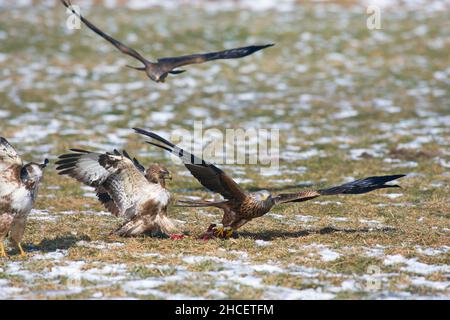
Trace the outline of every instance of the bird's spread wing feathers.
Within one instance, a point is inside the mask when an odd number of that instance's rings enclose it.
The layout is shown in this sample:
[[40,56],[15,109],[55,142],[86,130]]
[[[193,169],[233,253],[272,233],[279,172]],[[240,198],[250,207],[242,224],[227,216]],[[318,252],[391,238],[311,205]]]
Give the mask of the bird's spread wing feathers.
[[302,191],[297,193],[283,194],[278,195],[274,198],[276,203],[299,202],[305,201],[324,195],[353,194],[360,194],[369,192],[377,189],[399,187],[398,185],[389,185],[385,183],[401,178],[406,175],[401,174],[399,175],[375,176],[361,179],[348,183],[326,189]]
[[391,188],[400,187],[397,185],[387,185],[386,183],[406,176],[403,173],[398,175],[375,176],[357,180],[334,187],[325,189],[322,189],[318,191],[321,195],[326,195],[349,194],[360,194],[369,192],[377,189],[386,188]]
[[197,54],[188,55],[176,57],[169,57],[157,59],[159,63],[166,67],[170,70],[186,65],[192,64],[196,64],[219,59],[232,59],[241,58],[249,55],[257,51],[264,49],[268,47],[273,46],[273,44],[269,44],[265,45],[256,45],[237,48],[216,52]]
[[114,154],[119,156],[121,155],[125,156],[127,158],[132,161],[135,166],[140,172],[145,173],[145,167],[136,159],[138,158],[133,157],[133,158],[129,155],[127,151],[125,150],[122,151],[122,154],[119,151],[115,150],[114,149]]
[[96,194],[98,199],[108,211],[112,213],[113,215],[118,216],[120,213],[119,209],[112,198],[104,188],[100,186],[96,190]]
[[246,198],[246,194],[234,180],[227,175],[220,169],[208,162],[178,147],[169,141],[152,132],[137,128],[133,128],[136,132],[149,137],[159,142],[160,144],[149,142],[148,143],[156,146],[172,153],[180,158],[186,167],[197,180],[205,187],[211,191],[221,194],[225,199],[238,201],[242,201]]
[[275,203],[280,204],[278,203],[299,202],[307,201],[320,196],[320,195],[321,194],[316,191],[312,190],[306,190],[308,191],[303,191],[295,193],[281,194],[277,195],[274,199],[275,199]]
[[0,171],[1,171],[13,165],[23,166],[22,165],[22,161],[20,157],[16,151],[13,147],[5,138],[1,137],[0,138]]
[[70,10],[71,10],[73,14],[77,15],[84,24],[93,31],[102,37],[116,47],[119,51],[132,57],[138,60],[145,65],[147,65],[148,61],[135,50],[125,45],[119,41],[113,38],[99,29],[88,20],[84,18],[81,14],[77,13],[72,7],[70,0],[61,0],[62,4]]
[[78,149],[70,149],[74,153],[64,154],[58,157],[61,159],[55,163],[59,166],[56,169],[58,170],[60,175],[68,175],[85,184],[92,187],[98,187],[106,180],[112,171],[99,164],[99,159],[102,154]]
[[120,213],[128,215],[127,211],[132,215],[135,207],[140,198],[139,188],[148,184],[142,172],[138,169],[133,161],[126,156],[106,153],[107,154],[96,153],[78,149],[71,149],[72,153],[61,155],[56,163],[58,165],[57,169],[61,175],[68,175],[89,186],[95,187],[100,201],[106,205],[104,206],[114,214]]

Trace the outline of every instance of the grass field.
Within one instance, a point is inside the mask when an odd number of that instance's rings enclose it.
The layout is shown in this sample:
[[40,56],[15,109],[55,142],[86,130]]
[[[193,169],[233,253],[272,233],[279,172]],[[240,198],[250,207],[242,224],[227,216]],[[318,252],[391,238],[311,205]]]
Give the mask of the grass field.
[[176,178],[168,186],[177,197],[212,198],[182,165],[173,164],[164,153],[148,146],[130,128],[136,126],[151,129],[167,137],[177,128],[191,129],[195,121],[202,121],[205,128],[274,128],[280,130],[280,169],[262,176],[257,165],[220,165],[249,190],[265,188],[281,192],[333,185],[365,176],[401,173],[409,174],[399,181],[403,189],[383,190],[364,195],[325,197],[299,204],[281,206],[242,227],[239,239],[200,241],[195,239],[210,223],[220,222],[221,214],[213,209],[171,209],[171,215],[191,237],[176,241],[146,237],[125,239],[108,235],[122,222],[106,213],[96,200],[93,191],[68,178],[58,176],[50,164],[34,210],[30,216],[24,241],[28,256],[21,259],[12,248],[9,260],[0,260],[0,299],[143,298],[147,299],[206,298],[342,299],[357,298],[450,298],[450,212],[449,208],[450,156],[450,81],[448,12],[441,8],[449,3],[434,0],[420,8],[394,4],[382,8],[382,30],[367,30],[365,6],[355,1],[282,3],[279,7],[231,6],[214,2],[142,7],[132,0],[128,6],[88,6],[89,2],[80,1],[82,12],[97,25],[152,58],[205,51],[256,43],[276,42],[276,46],[244,59],[192,66],[185,73],[160,84],[152,83],[142,74],[125,67],[130,61],[86,28],[71,31],[65,28],[65,10],[61,5],[43,1],[40,5],[10,7],[0,0],[0,135],[9,138],[26,160],[52,160],[72,146],[104,151],[124,147],[146,165],[156,161],[166,164]]

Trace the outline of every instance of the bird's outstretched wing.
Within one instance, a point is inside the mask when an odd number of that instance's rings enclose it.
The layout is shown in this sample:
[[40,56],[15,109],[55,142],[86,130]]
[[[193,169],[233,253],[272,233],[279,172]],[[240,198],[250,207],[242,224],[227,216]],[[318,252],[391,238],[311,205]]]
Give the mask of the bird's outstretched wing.
[[178,147],[172,143],[152,132],[137,128],[133,128],[136,132],[151,138],[162,144],[158,144],[150,141],[146,142],[163,149],[179,157],[183,162],[186,167],[197,180],[205,187],[209,190],[221,194],[226,199],[242,202],[247,196],[238,184],[222,170],[210,163]]
[[318,191],[310,190],[305,190],[307,191],[303,191],[295,193],[290,193],[280,194],[275,197],[274,198],[276,204],[292,202],[301,202],[310,200],[320,196],[320,194]]
[[397,174],[399,175],[375,176],[357,180],[338,186],[319,190],[320,194],[323,195],[351,194],[361,194],[369,192],[377,189],[386,188],[400,188],[400,185],[388,185],[385,183],[404,177],[406,174]]
[[[136,206],[140,196],[140,187],[144,186],[148,183],[141,171],[136,166],[128,157],[121,155],[96,153],[78,149],[71,149],[72,153],[61,155],[56,163],[60,175],[68,175],[85,184],[96,188],[99,199],[105,206],[109,210],[114,214],[123,214],[130,218],[134,214],[133,210]],[[111,200],[116,207],[112,207]]]
[[[119,214],[119,210],[111,197],[108,193],[104,188],[100,186],[96,190],[96,194],[98,199],[108,211],[112,213],[113,215],[118,216]],[[121,154],[116,148],[113,153],[118,156],[124,156],[133,162],[135,166],[138,170],[144,174],[145,173],[145,169],[136,158],[131,158],[131,157],[126,150],[123,150]]]
[[61,0],[62,4],[67,8],[72,11],[73,14],[77,15],[84,24],[94,32],[109,42],[114,46],[120,51],[125,54],[130,56],[138,60],[146,66],[149,62],[141,55],[135,50],[129,47],[105,33],[98,28],[88,20],[81,15],[80,13],[76,12],[73,8],[70,0]]
[[265,45],[255,45],[237,48],[216,52],[197,54],[188,55],[176,57],[170,57],[162,58],[158,59],[158,63],[163,66],[164,70],[171,70],[185,65],[202,63],[213,60],[222,59],[235,59],[244,57],[254,53],[255,52],[266,48],[275,45],[273,44],[267,44]]
[[297,193],[283,194],[278,195],[274,198],[276,203],[299,202],[305,201],[324,195],[353,194],[363,194],[378,189],[400,187],[397,185],[389,185],[385,183],[401,178],[405,176],[403,173],[398,175],[378,176],[370,177],[343,184],[342,185],[325,189],[316,190],[302,191]]
[[0,138],[0,171],[2,171],[7,168],[13,166],[22,166],[22,162],[21,158],[18,154],[14,148],[5,138],[1,137]]
[[118,156],[122,156],[122,155],[128,159],[132,161],[135,166],[140,172],[145,173],[145,167],[134,157],[132,158],[126,150],[123,150],[121,154],[118,150],[114,149],[114,154]]

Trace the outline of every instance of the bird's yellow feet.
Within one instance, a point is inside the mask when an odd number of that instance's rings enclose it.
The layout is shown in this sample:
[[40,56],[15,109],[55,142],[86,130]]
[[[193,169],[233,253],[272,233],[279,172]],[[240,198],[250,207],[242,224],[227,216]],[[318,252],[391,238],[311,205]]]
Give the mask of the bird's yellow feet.
[[19,244],[17,245],[20,253],[20,256],[25,257],[26,255],[26,254],[21,245],[21,243],[17,243]]
[[227,239],[232,237],[233,235],[233,229],[229,227],[218,227],[214,229],[214,236],[221,238]]
[[0,243],[0,257],[4,258],[8,258],[8,256],[5,250],[4,245],[1,241]]

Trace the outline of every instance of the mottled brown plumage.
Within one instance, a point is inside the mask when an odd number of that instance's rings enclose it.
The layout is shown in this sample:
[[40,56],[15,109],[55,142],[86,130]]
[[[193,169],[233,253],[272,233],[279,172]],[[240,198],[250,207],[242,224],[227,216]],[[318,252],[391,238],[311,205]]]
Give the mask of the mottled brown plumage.
[[109,42],[124,54],[128,55],[136,59],[143,64],[143,67],[135,67],[127,66],[134,69],[145,72],[150,79],[156,82],[164,82],[166,78],[169,74],[176,75],[186,71],[177,69],[178,68],[186,65],[202,63],[209,61],[220,59],[235,59],[244,57],[271,46],[274,44],[256,45],[215,52],[196,54],[174,57],[161,58],[154,62],[149,61],[135,50],[125,45],[102,31],[74,10],[72,9],[70,0],[61,0],[62,4],[72,11],[76,15],[77,15],[84,24],[94,32]]
[[[325,195],[350,194],[357,194],[369,192],[376,189],[398,187],[398,185],[386,185],[385,183],[402,177],[405,175],[396,175],[372,177],[358,180],[335,187],[325,189],[301,191],[296,193],[280,194],[275,196],[271,195],[269,191],[263,190],[253,193],[247,193],[231,178],[220,169],[212,164],[180,148],[169,141],[152,132],[147,131],[138,128],[134,128],[136,132],[156,140],[158,143],[148,141],[147,143],[163,149],[181,158],[185,166],[200,183],[209,190],[218,193],[224,197],[225,201],[180,201],[180,206],[191,207],[215,207],[223,210],[224,214],[222,220],[223,228],[214,228],[215,235],[222,236],[229,236],[236,230],[248,222],[269,212],[273,206],[284,203],[307,201],[314,198]],[[210,234],[212,229],[210,227],[208,233]]]
[[46,159],[43,164],[29,163],[24,165],[20,157],[16,151],[5,138],[0,137],[0,257],[7,257],[3,244],[3,239],[8,235],[13,244],[17,246],[21,255],[26,255],[21,246],[21,242],[25,231],[27,218],[34,205],[40,182],[43,176],[43,171],[49,161]]
[[170,193],[165,187],[165,179],[171,178],[168,170],[162,166],[155,164],[150,166],[146,171],[136,158],[132,159],[126,151],[120,152],[116,150],[112,153],[98,153],[77,149],[71,149],[72,153],[60,155],[57,169],[61,175],[68,175],[85,184],[95,188],[99,200],[113,215],[125,218],[126,222],[113,233],[120,236],[135,236],[143,234],[157,235],[175,233],[176,228],[172,220],[167,217],[167,210],[171,197]]

